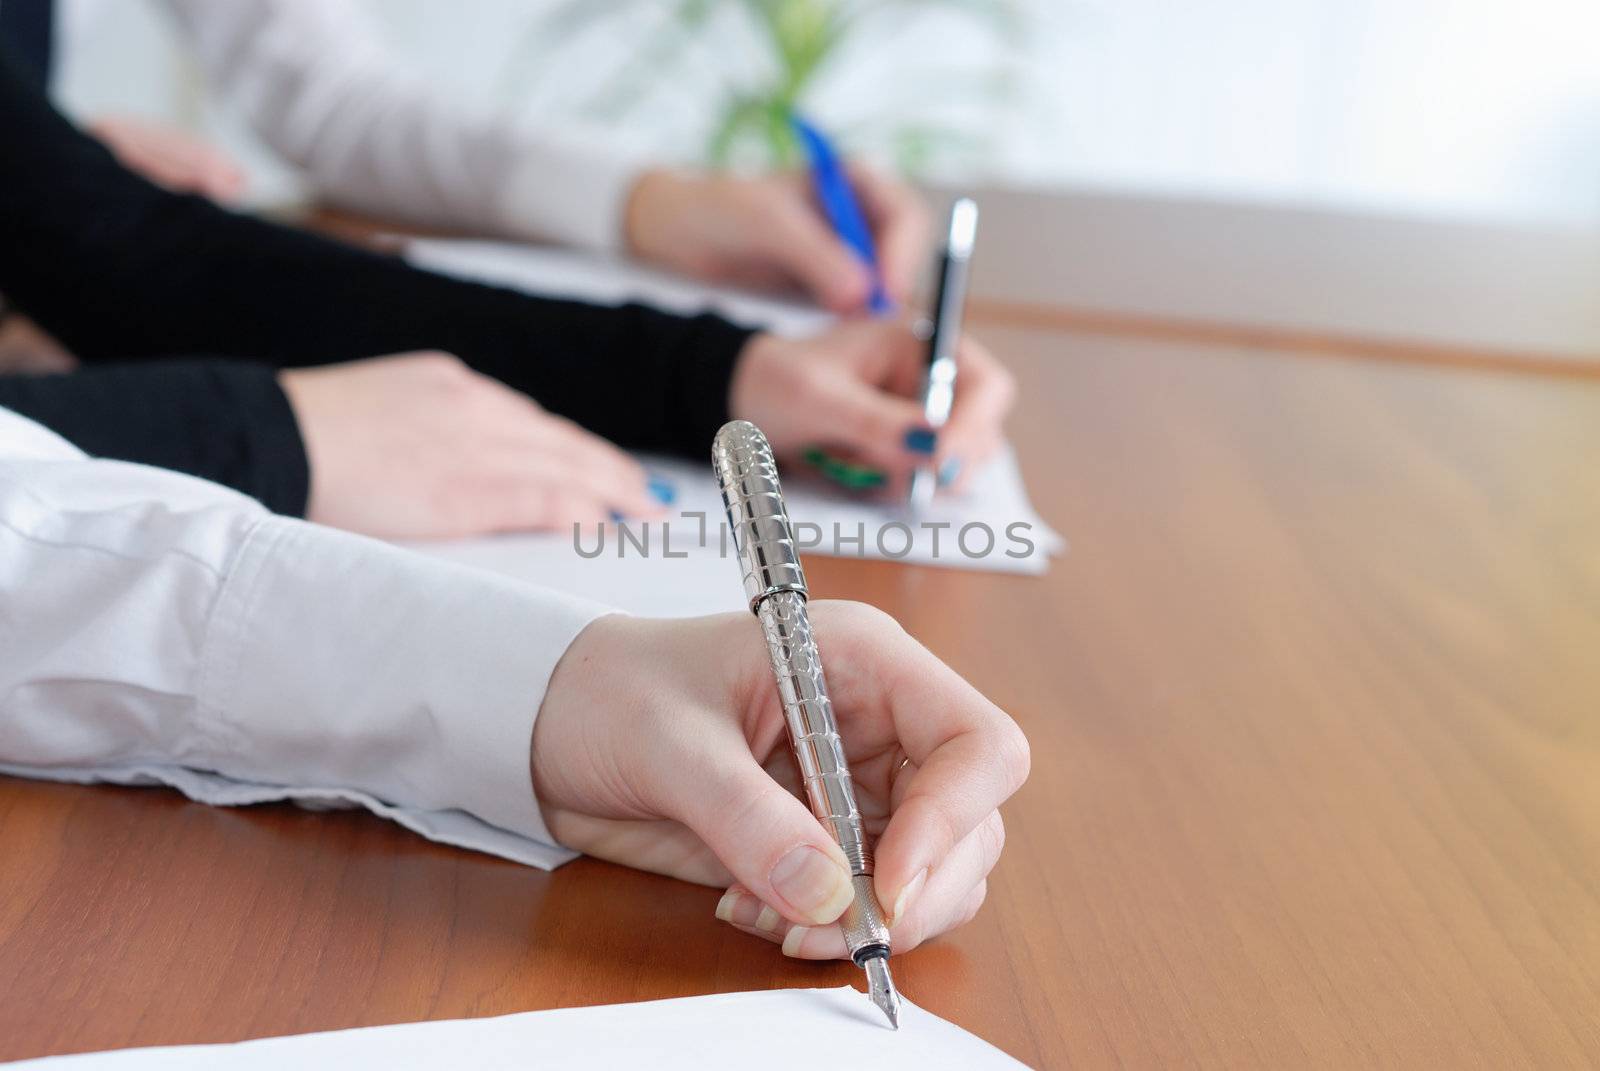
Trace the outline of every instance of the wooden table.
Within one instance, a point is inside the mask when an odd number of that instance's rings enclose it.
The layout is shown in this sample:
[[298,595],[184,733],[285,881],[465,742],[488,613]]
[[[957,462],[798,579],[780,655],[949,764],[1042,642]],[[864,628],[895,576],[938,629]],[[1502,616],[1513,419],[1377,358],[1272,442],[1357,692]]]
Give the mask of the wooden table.
[[[983,333],[1015,365],[1025,389],[1014,432],[1037,504],[1073,544],[1043,580],[823,559],[810,563],[816,589],[880,604],[1018,717],[1033,742],[1034,777],[1006,811],[1010,840],[975,923],[904,957],[896,971],[909,997],[1036,1066],[1593,1066],[1600,1063],[1600,382],[992,326]],[[70,787],[0,780],[0,1059],[130,1045],[201,1041],[777,986],[830,986],[854,980],[852,967],[800,965],[712,918],[718,893],[584,859],[550,874],[425,842],[366,814],[309,814],[284,805],[225,811],[187,803],[170,791]]]

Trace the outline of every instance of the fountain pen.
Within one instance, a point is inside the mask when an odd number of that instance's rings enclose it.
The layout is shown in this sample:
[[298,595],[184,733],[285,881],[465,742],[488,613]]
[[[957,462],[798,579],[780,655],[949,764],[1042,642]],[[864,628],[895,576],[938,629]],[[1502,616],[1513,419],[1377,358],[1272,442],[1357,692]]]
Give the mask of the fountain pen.
[[723,426],[715,436],[712,455],[750,608],[760,622],[780,695],[788,737],[801,774],[811,810],[840,846],[851,867],[854,898],[839,921],[851,956],[867,975],[869,996],[897,1030],[900,1001],[889,968],[890,934],[872,884],[873,864],[817,648],[806,610],[808,592],[770,445],[761,431],[748,421],[733,421]]

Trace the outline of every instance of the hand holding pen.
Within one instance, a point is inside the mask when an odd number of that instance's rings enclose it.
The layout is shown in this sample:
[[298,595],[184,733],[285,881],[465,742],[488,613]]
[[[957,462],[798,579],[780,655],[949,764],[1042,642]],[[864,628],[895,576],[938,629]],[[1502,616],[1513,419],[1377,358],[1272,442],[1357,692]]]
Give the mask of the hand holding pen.
[[[726,890],[716,908],[717,917],[802,959],[844,959],[848,952],[838,922],[855,893],[846,856],[804,802],[766,643],[748,611],[693,619],[657,620],[616,615],[593,621],[573,642],[556,667],[534,726],[532,779],[542,817],[558,841],[590,855]],[[880,611],[855,603],[816,601],[807,608],[827,668],[828,682],[865,832],[875,841],[874,893],[887,912],[896,957],[965,921],[980,908],[1005,835],[998,809],[1029,773],[1027,740],[1009,717]],[[643,929],[661,925],[643,908],[623,923]],[[662,946],[703,937],[690,930],[661,933]],[[739,582],[730,562],[727,584]]]
[[[976,239],[978,208],[973,199],[962,197],[952,206],[938,265],[934,303],[929,322],[925,364],[915,389],[923,407],[922,428],[907,438],[908,445],[936,456],[938,436],[951,417],[955,399],[969,267]],[[892,294],[856,184],[852,182],[830,140],[817,127],[799,115],[791,115],[791,126],[810,160],[814,197],[842,242],[852,250],[873,281],[868,308],[873,317],[894,317],[906,292]],[[958,487],[963,463],[983,460],[972,451],[949,452],[943,457],[924,458],[911,474],[908,488],[895,489],[913,511],[920,512],[930,506],[938,489]],[[837,484],[857,490],[884,485],[888,475],[869,466],[855,464],[817,445],[806,451],[804,458]]]
[[751,341],[736,368],[730,394],[730,413],[761,426],[781,461],[800,461],[815,446],[881,474],[882,492],[899,498],[908,490],[913,471],[931,465],[944,488],[959,491],[967,477],[1004,446],[1004,422],[1016,398],[1013,376],[982,346],[968,337],[960,340],[957,351],[962,376],[947,423],[936,431],[928,426],[919,390],[926,372],[928,345],[905,324],[886,320],[854,320],[841,323],[814,337],[799,339],[762,335]]
[[[659,170],[645,173],[635,182],[625,210],[624,244],[633,255],[671,270],[715,282],[776,291],[800,291],[831,312],[848,315],[867,312],[873,290],[872,272],[835,231],[814,197],[811,177],[798,172],[749,177],[724,174]],[[926,268],[930,217],[920,195],[906,184],[864,165],[844,164],[881,257],[885,287],[896,301],[907,298]]]

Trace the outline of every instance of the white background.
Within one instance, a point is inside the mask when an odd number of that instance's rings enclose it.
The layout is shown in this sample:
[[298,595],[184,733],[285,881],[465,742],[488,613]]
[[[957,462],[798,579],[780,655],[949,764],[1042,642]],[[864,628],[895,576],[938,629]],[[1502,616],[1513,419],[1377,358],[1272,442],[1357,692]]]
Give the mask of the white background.
[[[965,175],[1031,185],[1079,185],[1600,229],[1600,3],[1582,0],[1033,0],[1035,27],[1024,53],[995,57],[992,43],[932,13],[861,42],[811,107],[828,123],[845,126],[865,108],[914,114],[921,97],[907,72],[934,60],[956,68],[1002,58],[1021,74],[1024,90],[1001,114],[951,114],[993,134],[994,151],[964,165]],[[594,72],[623,61],[633,46],[625,24],[557,54],[517,48],[520,33],[546,4],[538,0],[367,0],[398,54],[440,91],[464,103],[563,123]],[[169,116],[210,130],[262,171],[257,193],[275,195],[286,189],[241,133],[205,110],[168,21],[155,0],[71,0],[62,96],[79,113],[117,110]],[[712,106],[693,82],[674,79],[648,113],[604,129],[622,144],[685,157],[699,148]],[[723,26],[710,54],[748,59],[746,41]]]

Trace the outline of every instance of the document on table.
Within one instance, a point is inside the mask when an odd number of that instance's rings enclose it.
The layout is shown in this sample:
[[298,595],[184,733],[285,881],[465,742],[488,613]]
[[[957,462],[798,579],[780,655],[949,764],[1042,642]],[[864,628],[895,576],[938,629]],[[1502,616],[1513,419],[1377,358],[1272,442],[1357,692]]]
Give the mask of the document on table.
[[[674,485],[679,495],[664,520],[605,527],[604,542],[570,533],[420,545],[418,549],[603,601],[637,613],[695,614],[739,607],[737,584],[729,586],[725,526],[719,492],[710,467],[708,442],[705,464],[655,457],[640,458],[652,471]],[[794,465],[782,472],[787,501],[804,553],[900,560],[912,563],[1029,574],[1043,573],[1066,544],[1031,507],[1014,454],[1009,449],[974,476],[962,496],[942,496],[929,511],[912,516],[898,504],[847,493]],[[825,328],[832,318],[815,307],[697,283],[622,261],[565,250],[479,241],[417,240],[407,246],[407,256],[414,264],[447,274],[552,295],[604,301],[643,300],[683,314],[710,310],[782,333],[805,334]]]
[[276,1071],[285,1070],[390,1071],[395,1068],[488,1071],[524,1071],[529,1068],[650,1068],[654,1071],[703,1071],[707,1068],[734,1067],[776,1071],[814,1071],[818,1066],[869,1067],[877,1071],[980,1071],[1026,1067],[989,1044],[906,1001],[899,1031],[890,1030],[864,995],[848,987],[834,989],[776,990],[515,1014],[501,1017],[417,1023],[256,1040],[236,1044],[147,1048],[38,1059],[10,1066],[65,1071]]
[[[719,489],[709,468],[678,459],[645,458],[649,470],[674,484],[679,498],[662,519],[587,527],[581,530],[409,544],[421,552],[570,593],[643,616],[678,617],[746,609]],[[1004,477],[1015,468],[1008,457],[994,463],[973,493],[982,500],[977,509],[964,499],[941,501],[914,519],[892,508],[851,500],[823,488],[805,473],[784,473],[786,500],[802,553],[865,557],[1030,574],[1042,573],[1062,540],[1031,510],[1017,482]],[[846,596],[815,586],[813,597]]]
[[406,257],[412,264],[445,274],[550,296],[605,302],[641,301],[682,315],[713,311],[733,320],[788,335],[810,334],[829,326],[833,317],[815,306],[705,284],[619,259],[557,248],[473,240],[418,239],[406,244]]

